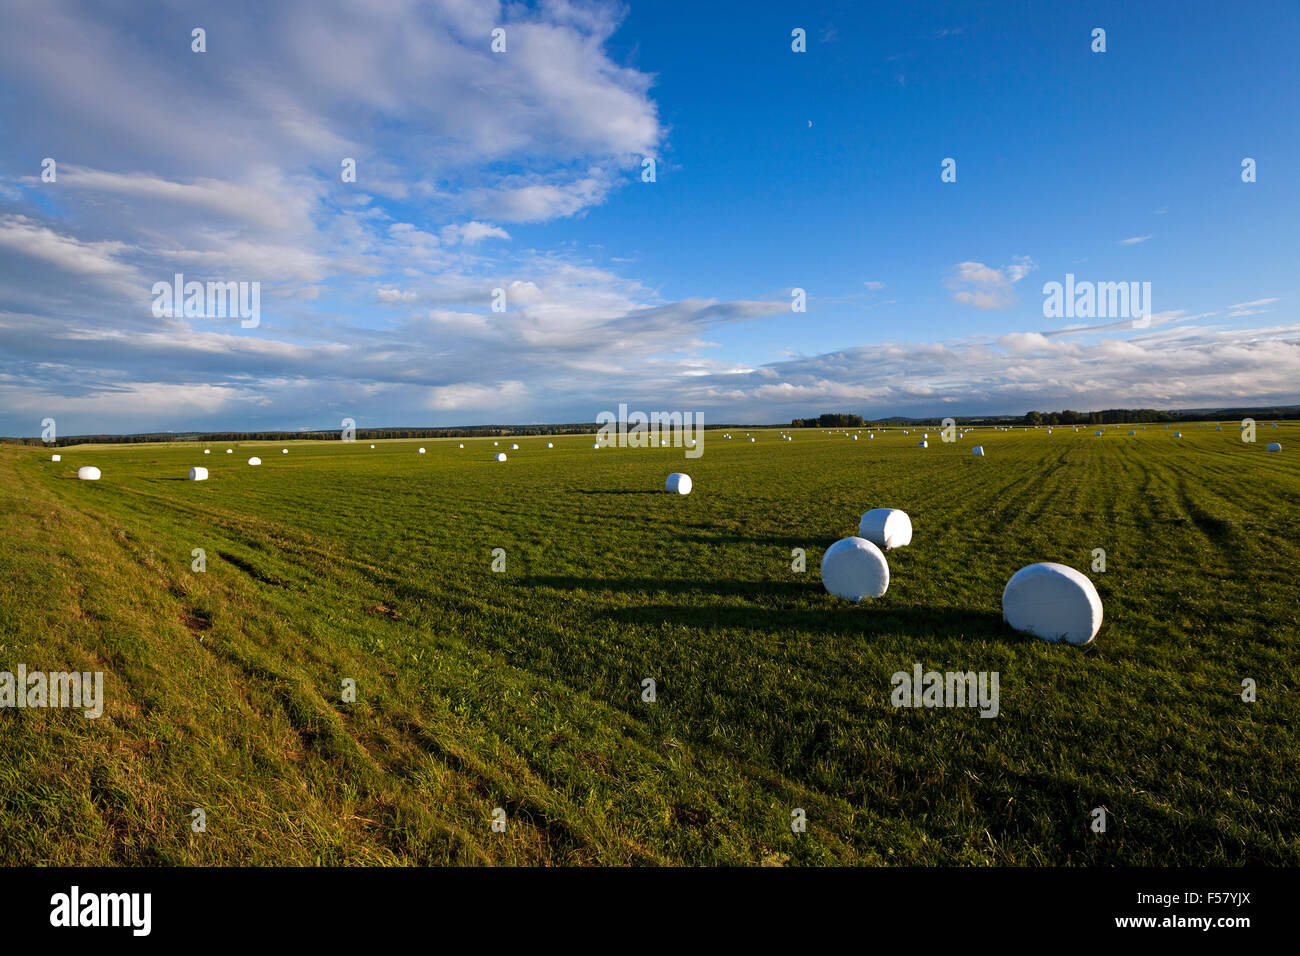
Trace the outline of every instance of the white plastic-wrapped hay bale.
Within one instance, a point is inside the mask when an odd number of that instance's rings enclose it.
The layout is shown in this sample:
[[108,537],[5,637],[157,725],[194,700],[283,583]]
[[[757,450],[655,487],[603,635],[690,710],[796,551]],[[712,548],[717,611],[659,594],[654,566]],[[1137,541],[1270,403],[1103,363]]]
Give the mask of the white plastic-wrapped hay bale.
[[375,445],[370,443],[369,448],[373,450],[375,447]]
[[282,454],[288,454],[288,450],[289,449],[286,448],[282,449]]
[[693,487],[692,477],[683,473],[671,473],[666,480],[665,488],[666,492],[682,495],[689,495]]
[[595,449],[599,449],[600,445],[599,446],[599,442],[595,443],[593,443],[592,448]]
[[421,454],[425,454],[427,450],[423,447],[419,447],[421,448],[418,448],[418,453]]
[[923,439],[927,439],[928,441],[928,433],[923,433],[922,436]]
[[518,450],[520,446],[516,443],[512,443],[510,447],[511,450]]
[[204,454],[210,454],[210,449],[204,449]]
[[919,448],[928,448],[928,441],[923,440],[919,442]]
[[1002,602],[1004,619],[1016,630],[1034,635],[1048,641],[1084,645],[1094,640],[1102,621],[1102,605],[1095,587],[1087,577],[1075,569],[1056,563],[1045,562],[1028,565],[1014,574],[1005,587]]
[[204,467],[196,467],[191,468],[189,472],[189,480],[194,481],[202,481],[208,479],[208,470]]
[[749,441],[750,443],[754,443],[756,440],[755,438],[751,437],[750,436]]
[[545,447],[548,449],[552,449],[554,447],[552,442],[548,442]]
[[851,435],[852,440],[858,440],[858,436],[857,435],[853,435],[852,437]]
[[1175,432],[1173,436],[1173,437],[1177,438],[1181,438],[1182,436],[1181,432]]
[[226,448],[226,454],[231,454],[233,453],[233,449],[228,448],[227,450]]
[[1280,443],[1274,442],[1270,442],[1266,447],[1266,451],[1271,452],[1281,452],[1282,448]]
[[982,445],[978,446],[974,446],[972,449],[972,455],[978,457],[984,457],[985,455],[984,449]]
[[101,477],[101,472],[99,468],[92,466],[83,466],[78,469],[77,477],[81,480],[99,480]]
[[260,457],[251,457],[248,461],[248,465],[253,466],[258,466],[262,464]]
[[503,452],[499,452],[494,456],[494,460],[498,462],[503,462],[507,460],[507,455]]
[[902,510],[887,508],[877,508],[865,512],[861,517],[858,532],[858,536],[871,542],[881,549],[888,550],[909,545],[912,539],[913,533],[910,517]]
[[499,445],[499,442],[495,441],[493,443],[494,447]]
[[61,462],[61,455],[57,454],[53,454],[51,458],[51,462]]
[[884,554],[874,543],[861,537],[847,537],[836,542],[825,552],[821,564],[821,577],[823,585],[830,594],[854,602],[884,596],[889,584],[889,567]]
[[461,443],[457,446],[461,449],[462,449],[465,447],[463,443]]

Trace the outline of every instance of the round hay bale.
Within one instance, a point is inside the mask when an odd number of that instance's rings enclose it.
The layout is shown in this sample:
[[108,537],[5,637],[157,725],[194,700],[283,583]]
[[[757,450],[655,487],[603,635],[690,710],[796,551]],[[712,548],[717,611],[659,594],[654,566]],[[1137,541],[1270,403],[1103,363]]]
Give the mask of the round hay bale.
[[873,542],[860,537],[847,537],[836,542],[825,552],[821,564],[821,577],[823,585],[830,594],[856,603],[867,598],[876,598],[884,595],[889,585],[889,567],[884,554]]
[[233,449],[228,448],[226,451],[227,454],[231,454],[233,453]]
[[597,443],[593,443],[592,448],[595,449],[599,449],[600,446],[598,442]]
[[1175,432],[1173,436],[1173,437],[1177,438],[1181,438],[1182,436],[1181,432]]
[[503,452],[499,452],[494,456],[494,460],[498,462],[503,462],[507,460],[507,455]]
[[426,449],[422,447],[421,446],[418,450],[419,455],[420,454],[424,454],[426,453]]
[[979,457],[984,457],[985,455],[984,449],[982,445],[980,446],[974,446],[972,449],[972,455]]
[[691,477],[683,473],[672,473],[667,477],[665,488],[666,492],[682,495],[688,495],[692,491],[693,485]]
[[518,450],[519,446],[516,444],[512,443],[510,447],[512,451],[513,450]]
[[461,449],[462,449],[465,447],[463,443],[461,443],[457,446]]
[[208,470],[204,467],[192,467],[189,472],[189,480],[194,481],[202,481],[208,479]]
[[1280,443],[1275,442],[1271,442],[1266,446],[1266,451],[1271,452],[1281,452],[1282,448]]
[[249,466],[258,466],[262,464],[260,457],[251,457],[248,461]]
[[101,472],[99,468],[91,466],[83,466],[78,469],[77,477],[81,480],[99,480],[101,477]]
[[1087,577],[1075,569],[1057,563],[1035,563],[1022,568],[1011,577],[1004,590],[1002,601],[1004,619],[1014,629],[1051,642],[1065,642],[1076,645],[1086,645],[1094,639],[1102,622],[1102,605],[1095,587]]
[[549,442],[544,446],[548,449],[554,448],[553,443]]
[[204,449],[204,454],[210,454],[210,449]]
[[909,545],[912,539],[913,533],[910,517],[902,510],[887,508],[878,508],[870,510],[863,514],[859,525],[858,536],[871,542],[880,548],[886,550]]
[[918,447],[924,448],[928,448],[928,441],[923,440],[918,443]]
[[374,444],[370,444],[369,447],[370,449],[374,449],[375,447],[375,445]]
[[51,458],[51,462],[61,462],[61,455],[57,454],[53,454]]
[[288,454],[288,450],[289,449],[286,448],[282,449],[282,454]]

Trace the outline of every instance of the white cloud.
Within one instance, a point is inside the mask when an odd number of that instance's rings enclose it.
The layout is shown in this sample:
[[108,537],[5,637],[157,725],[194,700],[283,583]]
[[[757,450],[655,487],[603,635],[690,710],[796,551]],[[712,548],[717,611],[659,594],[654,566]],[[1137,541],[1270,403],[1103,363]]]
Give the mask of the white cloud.
[[976,261],[964,261],[953,266],[944,281],[945,286],[950,290],[954,301],[983,310],[1002,308],[1012,304],[1015,300],[1013,286],[1038,266],[1027,256],[1014,256],[1011,265],[996,269]]

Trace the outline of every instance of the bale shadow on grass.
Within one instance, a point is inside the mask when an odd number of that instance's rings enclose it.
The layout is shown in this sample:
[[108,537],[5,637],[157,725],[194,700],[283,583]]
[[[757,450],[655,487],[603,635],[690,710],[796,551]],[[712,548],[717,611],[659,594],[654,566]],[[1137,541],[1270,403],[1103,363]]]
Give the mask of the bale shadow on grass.
[[651,593],[667,591],[680,594],[708,594],[724,596],[783,596],[793,598],[811,593],[807,583],[798,581],[724,581],[696,579],[634,578],[627,577],[597,578],[570,576],[544,576],[532,575],[520,581],[527,586],[567,590]]
[[905,633],[924,638],[970,638],[1020,642],[1026,638],[1011,630],[998,613],[929,606],[894,606],[814,608],[777,608],[765,607],[687,606],[667,604],[650,604],[602,611],[606,617],[630,625],[671,625],[703,629],[729,629],[754,630],[791,635],[803,633],[842,634],[847,631],[868,634],[888,634]]
[[586,495],[656,495],[663,496],[667,494],[663,490],[643,489],[582,489],[577,492]]
[[[624,595],[670,592],[680,595],[695,595],[703,598],[699,604],[644,602],[596,611],[611,619],[630,625],[673,625],[709,629],[743,629],[785,633],[842,633],[848,630],[870,633],[903,632],[926,636],[971,636],[1018,641],[1024,638],[1007,627],[1000,613],[943,606],[883,604],[869,601],[857,606],[830,597],[816,582],[788,581],[683,580],[652,578],[588,578],[572,576],[531,576],[520,583],[559,590],[607,591]],[[714,603],[709,597],[746,597],[766,600],[832,602],[825,606],[774,607],[757,604],[738,606]]]

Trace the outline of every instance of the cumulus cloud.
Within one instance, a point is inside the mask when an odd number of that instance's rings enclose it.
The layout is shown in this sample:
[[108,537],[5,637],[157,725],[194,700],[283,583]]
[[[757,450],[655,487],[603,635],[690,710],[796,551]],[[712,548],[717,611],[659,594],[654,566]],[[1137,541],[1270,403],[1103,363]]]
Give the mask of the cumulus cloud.
[[953,266],[944,280],[944,284],[952,293],[952,297],[955,302],[984,310],[1003,308],[1015,302],[1013,286],[1038,266],[1029,256],[1014,256],[1011,264],[997,269],[976,261],[960,262]]

